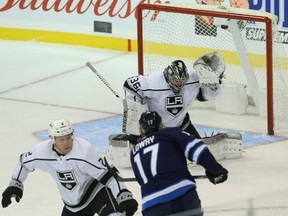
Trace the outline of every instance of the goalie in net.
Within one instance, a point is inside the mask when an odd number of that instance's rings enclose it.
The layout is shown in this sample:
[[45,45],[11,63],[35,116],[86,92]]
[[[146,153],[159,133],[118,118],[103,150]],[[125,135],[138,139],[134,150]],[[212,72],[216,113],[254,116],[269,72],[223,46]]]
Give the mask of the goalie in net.
[[[222,80],[225,69],[225,64],[220,53],[216,52],[211,52],[200,57],[195,62],[192,69],[188,69],[182,60],[175,60],[161,72],[156,72],[146,76],[141,75],[130,77],[124,83],[125,96],[124,105],[123,132],[130,134],[114,134],[109,137],[108,157],[121,167],[131,167],[129,156],[130,152],[129,143],[137,143],[139,136],[139,127],[138,122],[141,114],[146,111],[158,112],[161,117],[164,127],[177,127],[197,138],[202,138],[191,121],[188,112],[194,101],[197,100],[201,101],[214,100],[220,92]],[[237,158],[241,157],[242,151],[242,136],[238,133],[220,133],[213,136],[201,139],[207,144],[209,149],[217,160]]]
[[162,117],[164,126],[167,127],[178,127],[182,129],[186,132],[198,138],[202,138],[191,121],[188,112],[195,100],[202,101],[207,101],[214,100],[219,95],[223,76],[225,69],[225,63],[220,53],[216,52],[211,52],[200,57],[194,63],[193,68],[189,69],[182,60],[175,60],[162,71],[153,73],[147,76],[142,76],[142,75],[130,77],[125,81],[124,85],[125,97],[127,101],[132,101],[147,105],[149,111],[156,111]]

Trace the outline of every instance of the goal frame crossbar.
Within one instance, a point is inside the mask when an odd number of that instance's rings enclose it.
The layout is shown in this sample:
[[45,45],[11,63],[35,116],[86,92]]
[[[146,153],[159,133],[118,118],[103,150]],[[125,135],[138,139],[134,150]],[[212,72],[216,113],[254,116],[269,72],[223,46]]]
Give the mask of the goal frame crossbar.
[[151,10],[159,12],[163,11],[164,12],[181,13],[194,15],[205,16],[210,16],[229,19],[236,19],[240,20],[260,22],[265,23],[266,27],[266,68],[267,66],[266,72],[267,82],[266,86],[267,90],[267,133],[270,135],[274,135],[273,107],[273,49],[272,45],[273,39],[273,20],[266,16],[259,16],[247,14],[238,14],[230,12],[224,11],[214,11],[196,8],[186,8],[174,6],[152,4],[140,3],[136,9],[137,23],[138,63],[138,73],[142,75],[144,74],[143,53],[143,10]]

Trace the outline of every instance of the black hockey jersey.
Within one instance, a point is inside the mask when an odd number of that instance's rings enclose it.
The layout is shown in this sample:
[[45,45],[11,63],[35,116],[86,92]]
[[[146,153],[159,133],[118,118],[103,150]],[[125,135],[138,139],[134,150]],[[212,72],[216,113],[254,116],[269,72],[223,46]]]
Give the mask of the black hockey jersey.
[[206,169],[213,173],[218,173],[222,167],[217,163],[215,159],[209,151],[205,143],[200,140],[195,138],[178,128],[166,128],[150,134],[135,145],[131,150],[131,164],[137,180],[141,186],[142,200],[142,211],[150,207],[160,203],[167,202],[185,194],[189,190],[196,187],[196,185],[193,177],[190,173],[187,166],[187,159],[195,162],[201,165]]

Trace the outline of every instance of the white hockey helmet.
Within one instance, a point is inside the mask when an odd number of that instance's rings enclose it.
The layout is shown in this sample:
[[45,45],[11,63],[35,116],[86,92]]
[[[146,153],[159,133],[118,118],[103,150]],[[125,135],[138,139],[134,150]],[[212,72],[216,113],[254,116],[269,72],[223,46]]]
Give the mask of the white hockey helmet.
[[172,90],[175,94],[179,94],[181,89],[185,85],[189,78],[189,76],[186,65],[185,64],[182,60],[174,60],[166,69],[165,67],[164,73],[163,71],[166,80]]
[[53,122],[49,124],[49,136],[53,138],[54,137],[64,136],[70,134],[74,132],[74,130],[71,124],[68,120],[61,119],[59,120],[53,121]]

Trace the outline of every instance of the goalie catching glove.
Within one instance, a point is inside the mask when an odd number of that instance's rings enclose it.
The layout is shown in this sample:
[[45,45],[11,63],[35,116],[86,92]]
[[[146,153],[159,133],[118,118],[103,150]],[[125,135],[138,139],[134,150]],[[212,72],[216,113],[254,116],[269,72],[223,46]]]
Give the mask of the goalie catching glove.
[[5,208],[11,204],[11,198],[14,197],[15,197],[16,202],[19,202],[23,195],[23,184],[19,181],[12,179],[9,185],[6,189],[2,194],[2,207]]
[[123,212],[125,211],[126,212],[126,216],[133,216],[135,212],[136,212],[138,208],[138,204],[136,200],[134,199],[132,194],[129,190],[125,189],[122,189],[117,196],[117,202],[120,207],[120,211]]
[[222,79],[224,75],[225,67],[224,59],[223,59],[222,55],[218,52],[211,52],[202,56],[195,61],[193,65],[194,70],[196,71],[199,77],[200,84],[204,87],[217,87],[222,83]]

